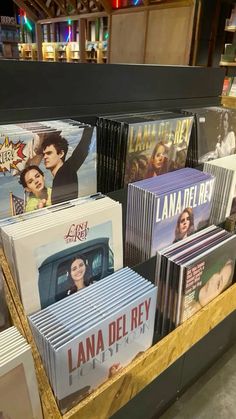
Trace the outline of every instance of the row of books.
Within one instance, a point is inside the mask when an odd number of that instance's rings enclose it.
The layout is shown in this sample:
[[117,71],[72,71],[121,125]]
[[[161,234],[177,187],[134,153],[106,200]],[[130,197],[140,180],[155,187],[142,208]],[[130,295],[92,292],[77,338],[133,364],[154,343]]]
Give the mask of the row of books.
[[208,161],[234,154],[236,149],[236,111],[218,107],[183,109],[179,111],[162,111],[103,116],[99,117],[96,128],[74,120],[59,120],[0,125],[0,219],[31,211],[80,197],[90,195],[98,191],[104,193],[122,188],[130,183],[153,177],[188,166],[193,167]]
[[222,94],[222,96],[230,96],[235,97],[236,95],[236,77],[228,76],[227,75],[224,79]]
[[236,44],[234,43],[227,43],[224,48],[224,52],[225,53],[221,54],[221,62],[226,62],[228,63],[235,62],[236,58]]

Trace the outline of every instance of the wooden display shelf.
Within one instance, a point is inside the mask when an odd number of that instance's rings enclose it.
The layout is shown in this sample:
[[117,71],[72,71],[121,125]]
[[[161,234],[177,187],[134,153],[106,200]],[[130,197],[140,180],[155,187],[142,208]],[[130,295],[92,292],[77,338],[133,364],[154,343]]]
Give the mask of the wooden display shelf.
[[10,312],[14,323],[26,338],[31,345],[34,359],[42,404],[45,418],[57,419],[61,418],[66,419],[74,419],[78,418],[83,419],[103,419],[108,418],[123,406],[157,377],[210,331],[236,309],[236,284],[233,285],[205,307],[181,325],[171,333],[140,356],[129,365],[121,370],[116,376],[108,380],[90,395],[69,411],[62,416],[59,411],[50,386],[30,329],[11,274],[2,250],[0,250],[0,261],[4,275],[7,301]]
[[225,26],[225,31],[232,32],[236,32],[236,26]]
[[220,61],[220,66],[236,66],[236,62],[232,62]]
[[236,109],[236,97],[230,96],[222,96],[221,98],[221,102],[223,106],[230,108]]

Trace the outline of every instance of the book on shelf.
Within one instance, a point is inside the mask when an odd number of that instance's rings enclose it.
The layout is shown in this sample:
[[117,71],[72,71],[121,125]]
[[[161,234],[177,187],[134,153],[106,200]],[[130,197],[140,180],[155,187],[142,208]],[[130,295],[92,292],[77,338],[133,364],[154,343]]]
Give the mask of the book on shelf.
[[236,28],[236,6],[234,5],[233,9],[232,9],[230,18],[226,20],[226,27],[231,27]]
[[229,92],[229,96],[236,97],[236,77],[232,77],[232,79]]
[[[228,76],[224,78],[222,94],[222,96],[231,96],[231,92],[230,94],[232,83],[233,83],[233,79],[235,78],[231,77],[228,77]],[[235,90],[235,96],[236,94],[236,88]]]
[[89,394],[110,377],[114,376],[118,371],[151,346],[153,337],[157,289],[152,283],[146,280],[129,268],[124,268],[88,288],[81,290],[80,295],[76,294],[65,300],[54,304],[49,308],[29,317],[30,324],[52,387],[62,413],[64,413]]
[[31,123],[0,125],[0,219],[65,201],[97,192],[96,165],[96,128],[71,120],[56,120]]

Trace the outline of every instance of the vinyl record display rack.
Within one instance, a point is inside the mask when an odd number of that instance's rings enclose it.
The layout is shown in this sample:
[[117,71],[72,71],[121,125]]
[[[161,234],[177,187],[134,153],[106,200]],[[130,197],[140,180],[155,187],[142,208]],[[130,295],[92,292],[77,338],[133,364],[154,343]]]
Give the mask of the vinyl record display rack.
[[[89,66],[82,64],[75,66],[66,64],[31,62],[0,62],[0,72],[2,85],[0,103],[0,123],[67,117],[73,117],[90,122],[95,122],[95,115],[159,109],[175,109],[179,107],[213,106],[219,104],[225,70],[218,68],[209,68],[132,65],[97,65]],[[169,403],[219,357],[236,339],[236,283],[167,336],[102,385],[90,395],[64,415],[63,418],[100,419],[112,417],[118,419],[129,417],[150,419],[164,410]],[[4,276],[7,301],[13,321],[27,339],[32,348],[44,414],[45,418],[62,418],[60,414],[30,330],[13,280],[2,250],[0,260]],[[153,258],[135,269],[148,279],[153,280],[154,264]],[[69,80],[71,89],[67,89]],[[30,86],[34,86],[33,95]]]

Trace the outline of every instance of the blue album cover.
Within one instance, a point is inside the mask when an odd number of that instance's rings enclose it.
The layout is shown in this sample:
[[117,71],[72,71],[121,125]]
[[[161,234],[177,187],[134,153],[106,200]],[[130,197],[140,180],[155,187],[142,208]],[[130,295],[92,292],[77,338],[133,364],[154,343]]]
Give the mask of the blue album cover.
[[209,224],[209,220],[211,211],[214,184],[214,180],[213,176],[205,176],[207,180],[196,183],[192,183],[181,189],[177,189],[157,197],[155,203],[152,238],[152,245],[151,256],[155,255],[157,250],[163,248],[184,238],[205,227]]

